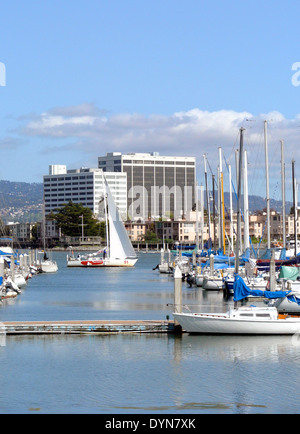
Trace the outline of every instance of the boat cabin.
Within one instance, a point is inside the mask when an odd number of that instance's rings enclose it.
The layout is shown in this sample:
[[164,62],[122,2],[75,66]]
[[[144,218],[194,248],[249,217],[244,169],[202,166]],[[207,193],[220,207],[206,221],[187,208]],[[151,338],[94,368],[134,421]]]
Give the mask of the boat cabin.
[[229,314],[230,318],[250,320],[252,319],[259,320],[277,320],[278,318],[278,312],[276,308],[274,307],[264,307],[248,306],[244,306],[237,309],[234,309],[230,310]]

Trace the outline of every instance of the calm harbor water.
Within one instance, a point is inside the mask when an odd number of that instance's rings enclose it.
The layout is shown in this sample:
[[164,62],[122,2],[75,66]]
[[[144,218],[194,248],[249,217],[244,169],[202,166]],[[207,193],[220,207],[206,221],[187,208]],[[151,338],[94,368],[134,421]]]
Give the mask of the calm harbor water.
[[[0,346],[0,413],[67,413],[140,414],[265,413],[300,413],[300,383],[298,379],[300,364],[300,343],[289,337],[265,337],[171,336],[146,334],[140,335],[79,336],[6,336],[5,346]],[[30,280],[26,289],[16,299],[4,302],[0,307],[0,321],[21,320],[153,319],[165,319],[166,315],[172,316],[172,309],[168,304],[173,303],[173,280],[152,270],[159,262],[159,254],[141,254],[135,269],[67,269],[65,252],[57,252],[52,254],[59,266],[59,271],[53,275],[39,275]],[[200,311],[226,311],[231,301],[225,302],[222,293],[206,292],[199,288],[189,288],[183,283],[183,302]]]

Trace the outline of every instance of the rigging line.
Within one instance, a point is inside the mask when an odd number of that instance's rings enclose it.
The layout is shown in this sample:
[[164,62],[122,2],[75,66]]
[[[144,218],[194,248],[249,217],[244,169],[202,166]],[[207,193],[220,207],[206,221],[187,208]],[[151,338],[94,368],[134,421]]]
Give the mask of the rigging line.
[[[249,235],[249,238],[250,244],[255,255],[255,253],[254,248],[251,237]],[[237,194],[232,180],[231,181],[232,185],[235,195],[237,201]],[[241,216],[243,221],[245,222],[244,214],[242,210],[241,211]],[[224,154],[224,158],[227,169],[229,172],[229,168]],[[229,214],[226,206],[225,205],[226,212],[227,210],[227,214],[229,217]],[[236,235],[236,233],[235,228],[233,224],[233,230]]]
[[213,171],[212,170],[208,159],[206,157],[206,161],[210,170],[210,171],[213,176]]
[[250,179],[249,191],[256,191],[260,189],[256,187],[259,182],[261,185],[261,173],[262,169],[261,166],[261,162],[264,161],[263,152],[264,148],[263,143],[263,132],[261,129],[261,133],[259,135],[257,142],[257,149],[255,153],[255,146],[253,145],[255,156],[253,164],[251,165],[252,169],[252,176],[248,178]]
[[231,150],[231,152],[229,158],[229,162],[231,162],[231,160],[235,154],[235,150],[240,136],[240,132],[238,130],[234,144]]

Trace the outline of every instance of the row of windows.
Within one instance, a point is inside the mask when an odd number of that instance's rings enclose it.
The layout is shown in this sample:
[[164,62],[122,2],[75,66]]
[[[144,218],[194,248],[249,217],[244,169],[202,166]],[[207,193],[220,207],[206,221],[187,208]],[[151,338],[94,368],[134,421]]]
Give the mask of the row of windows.
[[132,165],[138,164],[163,165],[169,165],[184,166],[186,165],[191,166],[195,166],[195,162],[191,162],[171,161],[159,161],[141,160],[124,160],[123,163],[126,164],[134,164]]
[[93,179],[93,175],[85,175],[81,176],[76,176],[58,177],[59,178],[53,177],[44,177],[44,182],[52,182],[61,181],[78,180]]
[[[45,204],[45,208],[49,210],[51,208],[53,208],[52,209],[58,205],[61,205],[65,203],[65,201],[63,200],[58,200],[58,201],[51,203],[51,206],[50,208],[50,204]],[[87,202],[81,199],[80,198],[80,203],[84,204],[86,206],[92,206],[93,208],[94,204],[93,202]]]
[[[54,189],[45,189],[44,192],[49,192],[66,191],[71,191],[71,188],[62,188],[56,189],[56,188]],[[78,189],[79,188],[73,189],[75,191],[72,191],[76,194],[77,191],[80,190],[93,190],[93,187],[87,187],[83,186],[85,187],[81,187]]]
[[78,182],[60,183],[51,183],[53,184],[48,183],[44,183],[44,187],[52,187],[61,186],[72,185],[76,186],[81,185],[93,185],[93,181],[79,181],[81,182],[76,181]]

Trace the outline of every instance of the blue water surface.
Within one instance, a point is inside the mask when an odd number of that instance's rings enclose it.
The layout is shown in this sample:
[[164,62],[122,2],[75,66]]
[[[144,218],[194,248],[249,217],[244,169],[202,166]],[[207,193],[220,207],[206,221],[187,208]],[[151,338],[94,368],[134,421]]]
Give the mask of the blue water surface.
[[[290,337],[181,336],[142,334],[118,334],[114,335],[56,336],[8,336],[0,342],[0,414],[14,413],[115,414],[174,414],[299,413],[300,387],[298,376],[300,365],[300,344]],[[173,282],[171,276],[161,275],[152,269],[159,263],[160,254],[140,254],[138,264],[132,269],[71,269],[66,267],[66,252],[52,253],[59,266],[58,272],[52,275],[42,274],[31,279],[22,294],[15,299],[3,302],[0,308],[0,321],[43,320],[133,319],[165,319],[168,314],[172,318]],[[190,288],[183,282],[183,302],[200,311],[225,311],[232,301],[225,301],[222,293],[208,292],[196,287]]]

